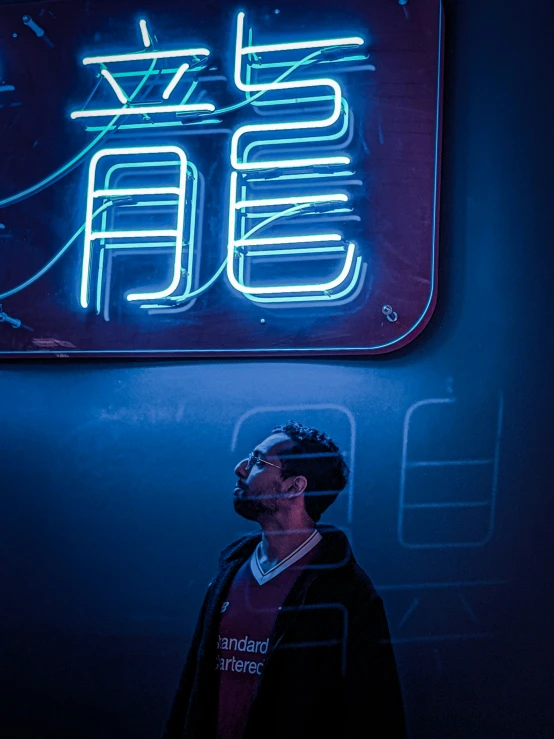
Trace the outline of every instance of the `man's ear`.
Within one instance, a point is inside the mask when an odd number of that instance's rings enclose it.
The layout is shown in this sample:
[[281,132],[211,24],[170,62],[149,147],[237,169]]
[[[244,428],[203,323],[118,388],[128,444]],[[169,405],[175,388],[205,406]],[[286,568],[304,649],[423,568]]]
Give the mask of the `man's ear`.
[[307,487],[307,479],[303,476],[296,476],[290,478],[287,482],[287,493],[292,497],[296,497],[304,493]]

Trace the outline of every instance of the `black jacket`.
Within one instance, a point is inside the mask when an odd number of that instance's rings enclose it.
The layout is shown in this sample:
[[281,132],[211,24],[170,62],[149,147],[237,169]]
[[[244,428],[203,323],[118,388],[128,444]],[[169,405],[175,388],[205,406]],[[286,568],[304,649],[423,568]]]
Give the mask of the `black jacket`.
[[[250,713],[243,739],[403,739],[406,735],[401,693],[383,604],[368,577],[356,562],[346,536],[335,527],[321,526],[319,530],[323,537],[317,549],[317,556],[300,575],[280,611],[270,642],[268,655]],[[223,551],[220,560],[220,571],[208,588],[164,735],[162,739],[216,739],[218,687],[216,664],[218,624],[221,605],[231,581],[242,564],[250,557],[261,538],[260,534],[243,537]]]

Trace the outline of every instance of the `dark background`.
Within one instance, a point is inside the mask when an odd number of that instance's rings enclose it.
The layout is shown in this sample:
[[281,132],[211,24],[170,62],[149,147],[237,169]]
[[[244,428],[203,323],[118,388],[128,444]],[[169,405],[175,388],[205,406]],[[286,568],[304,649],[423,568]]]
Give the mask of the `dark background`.
[[430,326],[410,347],[382,358],[342,361],[120,363],[98,362],[3,363],[0,367],[0,606],[0,737],[61,738],[157,737],[167,713],[202,595],[212,574],[218,550],[243,529],[230,506],[234,464],[276,419],[293,417],[328,429],[353,457],[354,481],[343,501],[326,518],[347,527],[357,554],[385,599],[404,689],[412,738],[551,737],[554,733],[554,711],[551,697],[553,598],[552,553],[551,348],[554,313],[549,295],[552,278],[551,4],[471,0],[446,4],[447,38],[439,305]]

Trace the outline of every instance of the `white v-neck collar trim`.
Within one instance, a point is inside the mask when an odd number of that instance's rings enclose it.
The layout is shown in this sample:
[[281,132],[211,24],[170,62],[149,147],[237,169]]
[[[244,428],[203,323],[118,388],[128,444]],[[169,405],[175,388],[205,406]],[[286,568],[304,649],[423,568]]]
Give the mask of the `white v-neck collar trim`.
[[316,530],[314,531],[303,544],[269,570],[264,573],[259,562],[259,556],[261,549],[261,542],[259,543],[251,557],[250,562],[250,566],[252,574],[259,585],[263,585],[280,574],[289,567],[298,561],[316,546],[322,538],[321,534]]

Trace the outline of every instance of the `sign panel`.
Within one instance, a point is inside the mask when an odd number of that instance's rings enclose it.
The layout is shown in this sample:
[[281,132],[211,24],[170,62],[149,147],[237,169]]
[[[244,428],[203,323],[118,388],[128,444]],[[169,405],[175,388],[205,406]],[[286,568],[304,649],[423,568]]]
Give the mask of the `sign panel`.
[[383,353],[407,344],[425,327],[436,299],[441,77],[442,13],[439,0],[415,0],[403,5],[391,0],[308,0],[303,4],[287,0],[274,6],[216,0],[194,4],[167,0],[107,3],[94,0],[0,7],[0,354],[7,356],[83,355],[224,356],[324,355]]

